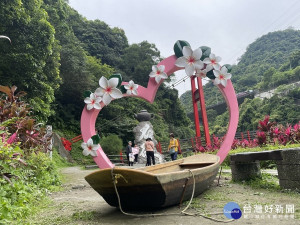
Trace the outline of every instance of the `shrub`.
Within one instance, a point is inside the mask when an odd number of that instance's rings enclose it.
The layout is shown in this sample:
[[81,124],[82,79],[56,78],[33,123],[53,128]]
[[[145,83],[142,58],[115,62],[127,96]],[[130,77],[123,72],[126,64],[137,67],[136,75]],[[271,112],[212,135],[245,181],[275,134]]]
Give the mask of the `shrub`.
[[13,220],[22,223],[20,220],[32,212],[45,196],[48,191],[54,189],[61,183],[54,163],[45,152],[47,142],[44,130],[38,126],[30,113],[30,107],[19,98],[25,94],[21,91],[15,95],[16,88],[14,85],[12,88],[0,86],[0,91],[6,94],[6,96],[0,96],[0,187],[0,202],[1,206],[0,211],[0,224],[8,224]]
[[[16,142],[20,142],[20,147],[22,150],[24,155],[30,155],[34,149],[35,152],[40,151],[45,151],[46,139],[44,138],[45,134],[45,129],[39,127],[35,122],[32,115],[30,115],[31,111],[30,107],[20,98],[27,93],[21,92],[15,93],[17,88],[15,85],[11,88],[4,86],[0,86],[0,92],[7,94],[0,97],[0,130],[4,130],[11,134],[11,138],[9,139],[9,143]],[[7,133],[1,133],[0,137],[5,138],[7,135]]]
[[26,163],[23,161],[19,144],[8,144],[0,139],[0,201],[1,206],[0,211],[0,224],[9,224],[10,221],[15,220],[20,220],[28,215],[34,210],[41,200],[49,190],[54,190],[61,182],[54,164],[46,154],[40,152],[29,155],[26,159]]
[[121,139],[116,135],[110,135],[106,137],[104,137],[100,140],[100,144],[104,152],[108,155],[114,155],[119,154],[121,149],[122,149],[122,139]]

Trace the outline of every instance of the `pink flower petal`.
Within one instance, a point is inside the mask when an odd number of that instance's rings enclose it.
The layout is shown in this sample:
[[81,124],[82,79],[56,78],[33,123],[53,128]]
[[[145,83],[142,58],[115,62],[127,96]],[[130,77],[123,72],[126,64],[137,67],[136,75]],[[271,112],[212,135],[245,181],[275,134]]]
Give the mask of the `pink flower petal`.
[[187,64],[187,59],[183,57],[181,57],[177,59],[175,63],[176,66],[181,67],[185,67],[188,63]]
[[194,74],[195,70],[195,68],[193,64],[191,65],[188,64],[185,68],[185,71],[188,76],[192,76]]
[[103,76],[102,76],[99,81],[100,88],[101,87],[105,89],[108,87],[108,83],[107,79]]
[[99,103],[95,103],[94,106],[95,109],[101,109],[101,105]]
[[122,92],[118,89],[115,88],[111,90],[110,96],[114,98],[115,99],[122,98],[123,96]]
[[101,87],[100,87],[96,89],[95,94],[97,96],[103,96],[105,92],[105,89]]
[[161,80],[161,76],[156,76],[155,79],[156,83],[159,83]]
[[202,54],[202,50],[200,48],[196,48],[198,49],[194,50],[192,55],[198,60],[201,58]]
[[113,88],[117,87],[118,83],[119,83],[119,79],[114,77],[114,78],[109,79],[108,82],[108,86]]
[[158,69],[159,68],[155,65],[152,66],[152,70],[156,75],[156,73]]
[[206,58],[202,61],[206,64],[210,64],[211,62],[210,58]]
[[94,157],[97,157],[97,151],[90,151],[90,155]]
[[184,46],[182,52],[184,57],[189,58],[187,57],[192,56],[193,52],[191,48],[188,46]]
[[103,96],[103,102],[106,106],[107,105],[111,102],[112,99],[111,96],[107,93],[106,92]]
[[160,65],[159,67],[158,65],[158,69],[162,72],[165,70],[165,66],[164,65]]
[[152,71],[149,75],[151,77],[156,77],[156,72]]
[[194,63],[195,69],[202,69],[204,65],[202,61],[199,60]]

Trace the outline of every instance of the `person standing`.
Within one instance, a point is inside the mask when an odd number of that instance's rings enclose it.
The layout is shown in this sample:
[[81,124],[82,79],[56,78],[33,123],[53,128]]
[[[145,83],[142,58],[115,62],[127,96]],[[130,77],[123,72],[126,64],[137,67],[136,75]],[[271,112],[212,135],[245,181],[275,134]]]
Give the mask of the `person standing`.
[[135,159],[134,160],[135,163],[139,162],[138,161],[139,147],[139,146],[135,144],[133,148],[132,149],[133,154]]
[[132,143],[133,142],[129,141],[127,146],[126,149],[126,154],[128,162],[129,167],[131,163],[130,162],[129,154],[132,153]]
[[170,142],[168,148],[168,150],[170,154],[172,161],[177,159],[178,147],[178,143],[177,139],[174,138],[174,134],[172,132],[170,135]]
[[154,150],[154,144],[151,138],[147,138],[145,143],[145,147],[147,159],[147,162],[146,166],[151,166],[151,158],[152,160],[153,165],[155,165]]
[[129,153],[129,166],[133,166],[134,162],[134,158],[135,160],[133,153]]

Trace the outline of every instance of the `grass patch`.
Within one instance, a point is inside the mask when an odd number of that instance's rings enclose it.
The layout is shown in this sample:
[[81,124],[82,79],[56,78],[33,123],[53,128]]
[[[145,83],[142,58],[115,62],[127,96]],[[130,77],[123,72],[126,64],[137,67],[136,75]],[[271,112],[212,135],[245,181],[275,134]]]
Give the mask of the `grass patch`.
[[82,212],[77,212],[73,213],[72,218],[75,220],[82,220],[86,221],[89,220],[93,220],[95,217],[96,212],[94,211],[80,211]]
[[229,198],[221,192],[217,192],[211,193],[211,191],[206,192],[208,193],[203,194],[203,198],[207,200],[218,201],[230,201],[231,199]]
[[53,148],[53,152],[52,159],[53,162],[57,168],[62,168],[72,166],[73,166],[75,165],[69,162],[64,158],[59,155],[57,149],[55,148]]
[[236,181],[233,183],[238,183],[240,184],[247,185],[254,189],[267,189],[276,191],[280,191],[279,180],[276,176],[265,173],[263,173],[262,172],[261,177],[257,177],[257,178],[246,181]]

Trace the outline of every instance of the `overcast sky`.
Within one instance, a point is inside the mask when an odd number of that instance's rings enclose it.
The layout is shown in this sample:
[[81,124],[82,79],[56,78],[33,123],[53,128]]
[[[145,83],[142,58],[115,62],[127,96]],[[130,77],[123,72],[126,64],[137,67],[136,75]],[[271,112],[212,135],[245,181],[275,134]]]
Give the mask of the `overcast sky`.
[[[222,57],[221,64],[232,64],[237,63],[238,58],[244,53],[248,45],[263,35],[273,31],[283,30],[291,26],[296,29],[300,29],[300,0],[69,0],[69,4],[82,15],[88,19],[92,20],[97,19],[102,20],[112,27],[118,27],[124,30],[130,44],[135,43],[139,43],[145,40],[156,45],[164,58],[174,54],[173,49],[174,43],[178,40],[184,40],[188,41],[193,49],[202,46],[209,46],[216,55]],[[190,82],[184,82],[177,86],[180,94],[190,89]],[[178,80],[185,76],[183,72],[179,72],[175,74]]]

